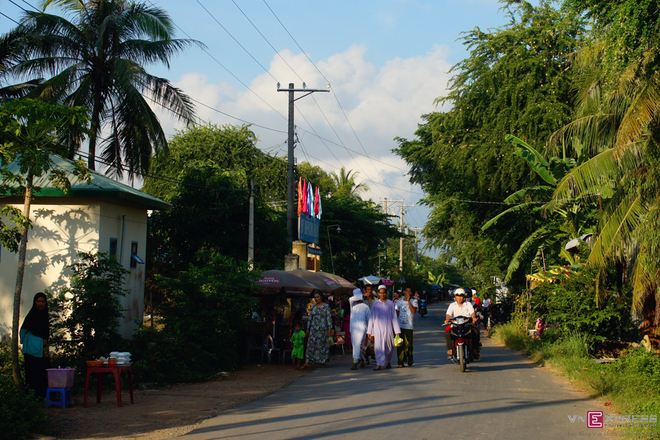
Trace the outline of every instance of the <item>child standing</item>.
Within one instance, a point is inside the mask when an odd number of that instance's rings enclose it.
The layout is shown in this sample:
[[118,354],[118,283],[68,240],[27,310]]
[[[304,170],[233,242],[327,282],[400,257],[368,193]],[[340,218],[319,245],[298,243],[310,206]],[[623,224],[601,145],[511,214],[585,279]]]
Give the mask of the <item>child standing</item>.
[[295,369],[300,369],[302,361],[304,358],[304,345],[306,334],[302,329],[302,326],[300,322],[296,321],[294,325],[294,331],[290,337],[290,341],[293,345],[293,349],[291,354],[292,358],[295,362]]

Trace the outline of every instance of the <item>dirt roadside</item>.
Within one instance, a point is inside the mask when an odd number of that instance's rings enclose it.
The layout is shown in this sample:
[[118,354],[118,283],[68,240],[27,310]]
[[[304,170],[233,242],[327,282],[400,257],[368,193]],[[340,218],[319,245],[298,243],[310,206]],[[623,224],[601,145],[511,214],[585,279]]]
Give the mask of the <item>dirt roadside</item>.
[[[265,396],[288,386],[295,380],[307,374],[309,370],[301,371],[295,370],[291,364],[251,364],[239,371],[231,372],[226,376],[208,382],[191,384],[179,384],[161,388],[143,388],[134,390],[134,398],[135,404],[131,405],[128,391],[122,387],[122,399],[123,407],[117,407],[116,394],[108,388],[104,389],[101,404],[95,402],[95,386],[88,399],[88,408],[83,408],[83,394],[73,396],[73,406],[66,409],[52,407],[46,410],[54,424],[54,433],[57,439],[96,439],[117,440],[136,439],[159,440],[183,435],[192,430],[202,421],[215,416],[231,408]],[[105,381],[106,385],[111,384],[112,380],[108,376]]]

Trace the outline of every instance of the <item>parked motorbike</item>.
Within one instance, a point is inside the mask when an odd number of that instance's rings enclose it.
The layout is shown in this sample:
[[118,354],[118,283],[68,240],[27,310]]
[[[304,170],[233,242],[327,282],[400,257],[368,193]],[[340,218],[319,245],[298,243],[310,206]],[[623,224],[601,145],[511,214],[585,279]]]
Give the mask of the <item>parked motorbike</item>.
[[459,316],[450,319],[450,323],[451,327],[450,332],[452,343],[452,361],[460,366],[462,372],[466,371],[466,365],[470,363],[474,358],[473,354],[472,333],[475,329],[471,326],[472,319],[468,317]]
[[427,313],[427,300],[425,299],[420,299],[419,302],[419,313],[421,317],[424,317]]

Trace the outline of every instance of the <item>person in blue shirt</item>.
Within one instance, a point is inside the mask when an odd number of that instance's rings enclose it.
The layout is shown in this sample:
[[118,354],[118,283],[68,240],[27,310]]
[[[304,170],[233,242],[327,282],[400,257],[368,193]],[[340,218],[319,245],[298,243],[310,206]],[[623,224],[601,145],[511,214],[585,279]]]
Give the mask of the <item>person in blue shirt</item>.
[[48,347],[49,331],[49,318],[47,302],[47,298],[44,293],[40,292],[34,296],[32,308],[27,315],[20,330],[20,340],[23,347],[22,350],[25,361],[25,371],[26,385],[35,392],[37,396],[45,398],[47,389],[47,373],[46,369],[50,367],[50,363]]

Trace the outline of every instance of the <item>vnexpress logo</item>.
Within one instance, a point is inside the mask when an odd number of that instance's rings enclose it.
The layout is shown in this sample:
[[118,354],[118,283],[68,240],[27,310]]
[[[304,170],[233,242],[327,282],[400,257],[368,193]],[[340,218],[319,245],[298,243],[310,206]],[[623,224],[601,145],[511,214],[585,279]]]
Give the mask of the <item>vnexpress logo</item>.
[[587,428],[603,428],[604,415],[602,411],[588,411],[587,414]]

